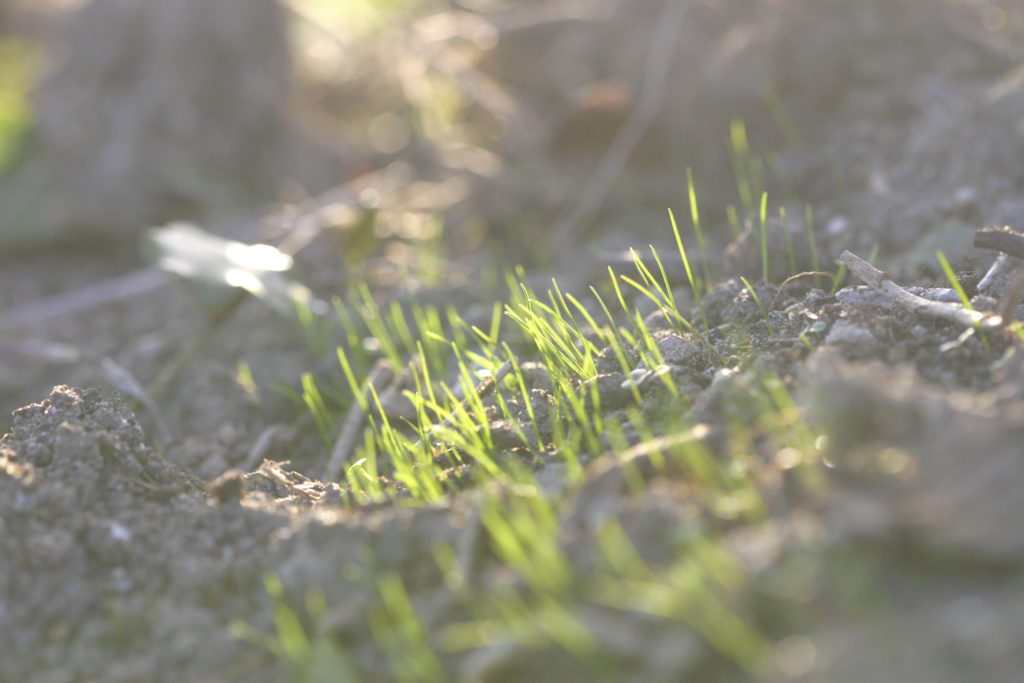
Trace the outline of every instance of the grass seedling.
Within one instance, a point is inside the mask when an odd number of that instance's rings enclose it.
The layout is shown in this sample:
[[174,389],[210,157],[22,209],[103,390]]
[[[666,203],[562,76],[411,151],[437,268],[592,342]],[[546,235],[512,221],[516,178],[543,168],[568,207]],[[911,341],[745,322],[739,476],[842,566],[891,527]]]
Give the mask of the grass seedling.
[[702,267],[702,271],[704,280],[704,284],[710,292],[711,281],[706,254],[705,244],[701,227],[699,213],[692,172],[692,168],[687,167],[687,176],[688,194],[691,212],[691,218],[697,240]]
[[[813,270],[817,272],[821,270],[819,262],[814,229],[812,207],[808,203],[805,207],[805,219],[809,248],[811,253],[812,265]],[[815,275],[815,287],[820,289],[820,279],[818,275]]]
[[313,418],[317,429],[327,448],[331,447],[335,431],[334,420],[312,374],[307,372],[301,375],[302,399],[309,410]]
[[[332,304],[341,326],[341,329],[344,333],[344,347],[352,350],[361,349],[360,338],[357,330],[359,329],[347,304],[336,296],[332,298]],[[356,359],[360,367],[364,364],[365,359],[362,355]]]
[[322,358],[326,356],[334,344],[334,333],[332,321],[327,316],[315,313],[308,299],[296,298],[294,304],[297,319],[306,339],[307,346],[316,358]]
[[245,360],[239,360],[236,365],[235,381],[243,391],[250,402],[254,404],[259,404],[261,399],[259,388],[254,378],[250,365]]
[[943,272],[951,286],[957,294],[962,305],[968,310],[972,311],[974,310],[970,300],[958,279],[943,251],[939,250],[936,254],[937,259]]
[[785,207],[779,207],[779,216],[785,238],[789,263],[790,269],[790,275],[796,275],[799,271],[797,270],[795,254],[787,218]]
[[[969,311],[974,311],[973,305],[956,276],[944,253],[940,249],[936,254],[937,259],[945,275],[951,286],[956,292],[963,307]],[[978,323],[975,323],[974,330],[979,336],[986,350],[989,350],[989,343],[985,334]]]
[[748,212],[753,210],[754,192],[751,176],[751,156],[744,122],[737,118],[731,121],[730,128],[730,146],[732,165],[742,207]]
[[769,264],[767,244],[767,192],[763,192],[761,195],[759,216],[760,218],[760,248],[762,260],[762,281],[766,283],[769,282]]
[[[842,283],[845,279],[847,271],[845,264],[841,264],[836,274],[833,279],[833,283],[830,291],[830,295],[834,295]],[[877,242],[873,247],[867,259],[868,262],[873,264],[877,256],[879,248]]]
[[[265,589],[272,602],[271,610],[275,631],[271,634],[260,631],[242,620],[233,620],[229,626],[230,632],[236,637],[266,649],[276,657],[287,660],[292,668],[293,680],[303,683],[324,683],[337,680],[355,681],[359,680],[346,653],[328,636],[319,634],[312,637],[307,633],[300,615],[285,599],[283,585],[277,574],[267,572],[264,576]],[[315,625],[322,622],[327,612],[326,600],[322,591],[317,590],[306,593],[305,611],[309,621]]]
[[735,205],[729,204],[726,208],[726,213],[727,221],[730,227],[733,239],[740,237],[742,233],[742,228]]
[[673,212],[669,209],[670,220],[678,249],[681,257],[691,290],[693,293],[706,331],[710,329],[706,317],[702,304],[701,287],[696,281],[688,259],[685,247],[677,224]]
[[404,364],[403,360],[392,334],[383,316],[366,283],[362,283],[356,288],[362,306],[361,315],[363,321],[366,325],[372,337],[380,347],[381,351],[391,364],[393,370],[397,372]]
[[381,605],[369,612],[367,618],[377,644],[387,653],[393,678],[400,683],[445,680],[444,670],[428,641],[428,631],[419,617],[400,577],[391,571],[377,578],[377,590],[381,599]]
[[654,568],[647,564],[619,525],[609,522],[602,527],[598,537],[606,569],[587,583],[586,587],[590,601],[619,609],[638,612],[670,620],[678,620],[699,632],[711,645],[752,674],[770,650],[770,646],[762,636],[729,606],[741,587],[749,581],[747,574],[722,541],[715,541],[696,534],[687,544],[689,549],[667,567]]

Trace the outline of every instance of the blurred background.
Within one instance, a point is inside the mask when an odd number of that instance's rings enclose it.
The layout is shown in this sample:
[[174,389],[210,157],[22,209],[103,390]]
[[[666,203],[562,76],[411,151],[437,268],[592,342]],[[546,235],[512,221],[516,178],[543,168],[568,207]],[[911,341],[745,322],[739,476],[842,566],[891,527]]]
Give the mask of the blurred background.
[[[132,369],[154,365],[159,343],[126,351],[152,309],[163,311],[147,334],[186,336],[189,317],[153,300],[118,310],[106,305],[165,287],[166,282],[144,274],[138,244],[150,226],[186,220],[228,239],[275,244],[295,258],[295,275],[325,299],[363,280],[381,297],[417,296],[489,317],[491,302],[504,296],[503,270],[524,263],[527,276],[580,292],[624,258],[626,248],[674,244],[666,209],[675,210],[686,240],[694,240],[689,183],[700,209],[712,279],[762,273],[752,230],[765,192],[772,258],[785,259],[788,237],[815,230],[823,268],[844,248],[877,255],[882,263],[927,272],[938,247],[953,255],[969,248],[972,231],[984,224],[1024,225],[1024,59],[1021,2],[1014,0],[415,0],[152,0],[5,0],[0,6],[0,326],[7,362],[0,358],[0,413],[6,413],[65,372],[30,370],[13,352],[50,363],[105,352]],[[812,267],[802,236],[794,254],[800,268]],[[42,350],[38,338],[76,348]]]
[[[430,0],[231,0],[158,2],[5,0],[0,18],[0,237],[6,252],[65,244],[110,248],[149,225],[180,219],[204,219],[289,205],[375,172],[388,176],[365,184],[360,208],[381,211],[374,237],[429,236],[443,227],[447,246],[459,253],[488,247],[519,260],[557,261],[560,250],[573,243],[644,243],[665,231],[664,208],[686,205],[686,169],[690,167],[713,234],[725,243],[728,206],[743,220],[764,189],[776,203],[811,204],[834,216],[866,184],[902,191],[884,167],[888,150],[916,135],[907,125],[922,106],[960,98],[957,81],[983,73],[997,78],[1018,63],[1021,15],[1014,3],[977,0],[824,1],[488,0],[441,2]],[[913,226],[890,240],[899,248],[919,236]],[[869,120],[883,128],[864,132]]]

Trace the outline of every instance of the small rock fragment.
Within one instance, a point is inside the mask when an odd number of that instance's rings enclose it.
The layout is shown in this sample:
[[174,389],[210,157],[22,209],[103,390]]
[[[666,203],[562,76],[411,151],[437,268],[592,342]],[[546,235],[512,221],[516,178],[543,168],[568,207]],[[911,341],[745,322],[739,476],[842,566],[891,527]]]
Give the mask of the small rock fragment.
[[876,339],[870,330],[866,328],[851,322],[843,320],[839,320],[832,327],[825,339],[825,344],[856,346],[870,345],[875,343]]
[[686,340],[681,336],[671,333],[656,343],[664,361],[669,364],[678,365],[687,365],[693,362],[700,357],[701,353],[700,348],[695,344]]

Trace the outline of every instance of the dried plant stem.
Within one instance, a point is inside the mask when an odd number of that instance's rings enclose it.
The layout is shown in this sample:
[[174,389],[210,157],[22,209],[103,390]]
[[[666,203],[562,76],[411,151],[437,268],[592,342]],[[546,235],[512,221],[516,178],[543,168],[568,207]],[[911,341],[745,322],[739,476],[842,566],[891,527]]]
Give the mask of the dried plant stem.
[[995,327],[1002,324],[1002,317],[990,313],[974,311],[957,304],[933,301],[914,295],[892,281],[888,273],[878,269],[849,251],[844,251],[838,260],[851,272],[873,288],[889,297],[898,305],[911,312],[956,323],[965,326]]

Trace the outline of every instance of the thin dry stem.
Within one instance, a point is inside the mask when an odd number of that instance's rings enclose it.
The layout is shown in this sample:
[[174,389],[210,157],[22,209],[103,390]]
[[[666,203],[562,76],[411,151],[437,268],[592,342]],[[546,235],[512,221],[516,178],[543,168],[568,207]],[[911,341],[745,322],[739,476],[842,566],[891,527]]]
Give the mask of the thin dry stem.
[[889,274],[880,270],[848,251],[844,251],[839,259],[851,272],[873,288],[889,297],[898,305],[911,312],[950,321],[965,326],[995,327],[1002,324],[1002,318],[995,314],[970,310],[959,304],[946,303],[929,300],[912,294],[892,281]]

